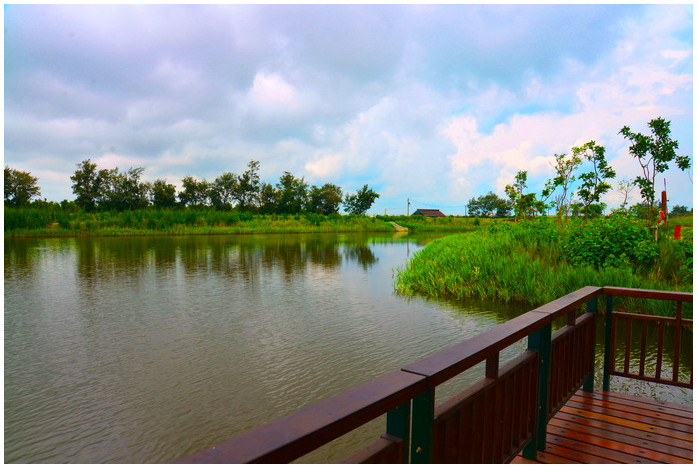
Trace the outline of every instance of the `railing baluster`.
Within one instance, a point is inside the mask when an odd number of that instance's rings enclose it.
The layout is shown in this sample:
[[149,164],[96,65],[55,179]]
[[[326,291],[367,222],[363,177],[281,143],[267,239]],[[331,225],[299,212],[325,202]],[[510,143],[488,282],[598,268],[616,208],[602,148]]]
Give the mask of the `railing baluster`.
[[413,464],[427,464],[431,462],[432,439],[432,435],[434,420],[435,396],[435,390],[432,387],[425,392],[414,398],[412,402],[412,427],[410,449],[410,462]]
[[386,426],[386,433],[403,441],[403,463],[407,464],[409,461],[410,427],[410,402],[406,402],[397,408],[392,410],[387,413]]
[[658,341],[657,352],[657,362],[656,366],[655,379],[659,379],[661,376],[662,360],[663,354],[664,332],[664,321],[659,321]]
[[[587,302],[586,308],[587,312],[594,313],[594,321],[590,324],[589,331],[589,341],[591,344],[591,351],[594,351],[596,335],[596,330],[595,326],[598,318],[598,297],[595,297]],[[583,384],[583,390],[587,392],[593,392],[594,388],[594,359],[593,357],[589,360],[592,366],[592,370],[591,373],[587,379]]]
[[606,298],[605,334],[604,344],[605,342],[604,359],[603,382],[602,387],[603,391],[610,391],[610,376],[614,368],[615,360],[615,333],[613,327],[613,295],[607,295]]
[[625,347],[624,360],[624,373],[628,374],[629,370],[629,366],[631,346],[631,336],[632,328],[631,319],[626,319]]
[[534,438],[524,449],[523,453],[526,458],[535,460],[536,452],[545,450],[546,442],[546,432],[548,417],[548,405],[549,391],[552,326],[550,322],[528,336],[528,349],[538,351],[538,392],[536,422],[534,428]]
[[672,381],[677,382],[679,373],[680,353],[682,329],[681,322],[682,324],[682,302],[677,300],[677,305],[675,327],[674,352],[674,359],[672,377]]
[[641,339],[640,358],[639,375],[644,376],[646,357],[647,332],[647,321],[643,319],[642,324]]

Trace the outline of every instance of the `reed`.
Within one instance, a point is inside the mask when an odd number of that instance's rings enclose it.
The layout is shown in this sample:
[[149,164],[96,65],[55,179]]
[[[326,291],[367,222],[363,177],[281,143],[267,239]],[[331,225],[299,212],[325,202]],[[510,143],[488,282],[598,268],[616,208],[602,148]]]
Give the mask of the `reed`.
[[127,211],[70,212],[57,209],[5,208],[4,219],[4,231],[6,236],[96,236],[151,235],[236,234],[271,233],[330,232],[391,232],[395,229],[386,221],[366,216],[305,214],[300,215],[260,215],[230,211],[218,211],[210,209],[150,209]]
[[[528,223],[513,225],[498,224],[487,230],[449,236],[433,241],[411,259],[404,268],[395,271],[395,290],[404,295],[425,295],[429,297],[465,299],[476,298],[541,305],[585,286],[613,286],[680,291],[692,291],[692,283],[687,283],[678,274],[680,267],[678,250],[673,256],[678,259],[668,263],[656,261],[651,269],[642,270],[629,263],[607,264],[599,267],[584,263],[572,264],[565,246],[577,229],[572,225],[546,221],[539,223]],[[662,263],[667,266],[660,270]]]

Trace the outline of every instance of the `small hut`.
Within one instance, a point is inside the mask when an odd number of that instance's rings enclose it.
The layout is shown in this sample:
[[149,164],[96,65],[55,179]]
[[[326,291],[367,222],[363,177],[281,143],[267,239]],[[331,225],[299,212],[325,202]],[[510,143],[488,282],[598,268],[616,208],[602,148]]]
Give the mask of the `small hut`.
[[420,215],[428,217],[445,217],[445,215],[438,209],[417,209],[412,215],[412,216],[416,216]]

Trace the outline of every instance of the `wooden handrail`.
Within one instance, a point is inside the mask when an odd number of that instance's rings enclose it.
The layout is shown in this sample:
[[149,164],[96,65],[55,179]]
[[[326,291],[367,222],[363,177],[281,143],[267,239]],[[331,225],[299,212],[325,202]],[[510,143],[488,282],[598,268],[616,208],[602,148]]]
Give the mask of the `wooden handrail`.
[[[692,320],[682,318],[682,302],[693,302],[693,294],[686,292],[676,292],[615,287],[604,287],[602,291],[607,297],[606,318],[606,337],[604,351],[603,387],[606,392],[610,389],[610,376],[617,376],[675,386],[692,388],[692,373],[688,382],[679,379],[679,370],[682,329],[684,325],[692,325]],[[676,313],[674,317],[667,317],[644,314],[620,312],[613,309],[613,297],[627,297],[671,301],[676,302]],[[672,371],[671,379],[662,377],[663,350],[665,326],[674,325],[674,345]],[[645,372],[646,363],[645,358],[647,351],[648,323],[652,322],[658,326],[657,353],[657,360],[654,374],[650,375]],[[630,371],[630,365],[632,321],[641,322],[640,359],[638,371],[634,372]],[[617,325],[620,318],[625,320],[626,335],[623,341],[624,353],[622,370],[616,369],[615,355],[617,342]]]
[[394,371],[374,380],[354,388],[302,410],[258,428],[250,432],[194,454],[181,460],[180,463],[280,463],[289,462],[380,416],[406,402],[427,390],[427,384],[423,377],[401,371]]
[[675,301],[692,302],[693,300],[693,293],[685,292],[678,292],[640,289],[616,287],[602,287],[602,293],[606,295],[620,296],[638,298]]
[[[389,424],[385,442],[374,448],[378,454],[393,447],[397,451],[390,456],[402,455],[401,450],[409,451],[413,461],[415,456],[428,462],[429,452],[416,456],[408,447],[430,441],[430,432],[422,434],[423,428],[430,428],[434,415],[434,391],[437,386],[486,360],[486,381],[500,381],[499,352],[520,340],[529,337],[529,352],[535,352],[541,384],[532,386],[544,403],[536,406],[543,418],[535,422],[547,421],[547,393],[541,392],[541,388],[547,389],[550,357],[552,321],[565,314],[569,315],[566,329],[576,329],[575,311],[586,302],[591,307],[585,319],[593,320],[596,309],[596,299],[600,295],[663,299],[681,302],[692,301],[692,293],[680,293],[612,287],[597,287],[589,286],[576,291],[521,315],[507,322],[393,372],[225,442],[182,459],[180,463],[273,463],[290,462],[362,425],[388,412]],[[575,382],[583,381],[586,389],[594,377],[584,370],[584,377],[572,378]],[[593,357],[593,329],[587,331],[592,343],[589,351]],[[570,344],[567,356],[573,356],[575,344]],[[536,446],[540,446],[540,432],[536,432]],[[589,363],[593,374],[593,358]]]

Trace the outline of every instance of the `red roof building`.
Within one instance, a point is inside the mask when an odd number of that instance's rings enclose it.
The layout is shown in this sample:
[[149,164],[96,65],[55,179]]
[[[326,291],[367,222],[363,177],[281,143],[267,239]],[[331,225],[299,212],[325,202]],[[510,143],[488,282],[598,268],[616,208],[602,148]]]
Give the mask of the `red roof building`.
[[436,209],[418,209],[412,214],[413,216],[418,215],[422,215],[428,217],[445,217],[445,216],[440,210]]

